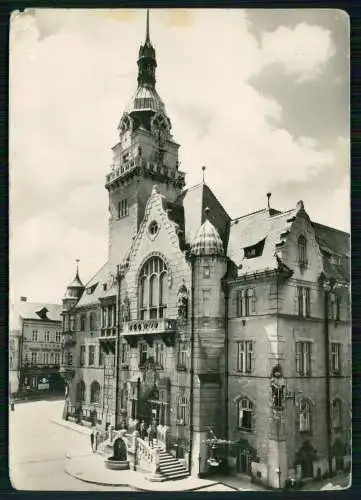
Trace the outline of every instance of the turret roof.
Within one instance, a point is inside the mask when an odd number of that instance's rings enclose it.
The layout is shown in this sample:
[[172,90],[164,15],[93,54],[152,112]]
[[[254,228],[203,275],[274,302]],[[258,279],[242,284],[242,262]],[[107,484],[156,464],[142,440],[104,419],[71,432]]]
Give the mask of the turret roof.
[[224,250],[222,241],[217,230],[211,222],[207,219],[202,225],[199,230],[191,246],[191,254],[199,256],[217,256],[224,255]]

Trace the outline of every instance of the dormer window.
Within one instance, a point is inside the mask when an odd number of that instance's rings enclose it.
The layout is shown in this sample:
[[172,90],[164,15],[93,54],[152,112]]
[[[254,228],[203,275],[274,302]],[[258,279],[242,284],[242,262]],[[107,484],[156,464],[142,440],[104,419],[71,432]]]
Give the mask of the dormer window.
[[306,269],[308,264],[307,253],[307,241],[304,235],[301,235],[298,239],[298,260],[300,269],[302,270]]
[[244,248],[244,258],[249,259],[261,256],[262,254],[265,242],[265,239],[261,240],[261,241],[254,245],[250,246]]

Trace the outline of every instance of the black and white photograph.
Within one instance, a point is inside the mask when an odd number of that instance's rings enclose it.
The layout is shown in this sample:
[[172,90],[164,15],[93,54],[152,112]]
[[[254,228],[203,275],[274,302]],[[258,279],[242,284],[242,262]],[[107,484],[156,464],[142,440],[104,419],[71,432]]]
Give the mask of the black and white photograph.
[[10,303],[9,310],[9,474],[13,489],[36,491],[98,491],[199,492],[296,490],[305,491],[341,490],[351,487],[352,444],[350,213],[350,22],[346,12],[334,9],[209,9],[154,8],[94,9],[30,8],[11,13],[9,52]]

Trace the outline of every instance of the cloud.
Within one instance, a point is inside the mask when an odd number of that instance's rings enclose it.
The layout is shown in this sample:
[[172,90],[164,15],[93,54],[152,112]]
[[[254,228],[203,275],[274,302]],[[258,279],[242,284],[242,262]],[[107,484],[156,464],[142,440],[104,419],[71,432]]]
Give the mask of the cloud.
[[264,65],[279,64],[284,70],[289,75],[295,76],[299,82],[311,80],[317,77],[321,74],[330,58],[334,56],[336,49],[330,31],[320,26],[313,26],[301,23],[292,28],[281,26],[271,33],[264,33],[261,41]]
[[[87,280],[107,258],[107,193],[103,185],[111,163],[111,148],[117,141],[117,126],[123,110],[135,89],[137,72],[136,60],[140,43],[144,37],[145,11],[99,11],[35,9],[28,14],[13,16],[10,55],[10,107],[11,225],[13,237],[11,244],[12,284],[18,295],[27,294],[33,299],[61,298],[75,259],[80,257],[83,280]],[[283,27],[263,37],[261,47],[249,30],[249,23],[244,11],[220,9],[205,11],[195,9],[170,19],[168,10],[151,11],[151,37],[158,54],[157,87],[172,121],[175,140],[181,144],[180,157],[189,185],[200,181],[202,164],[207,166],[206,180],[233,217],[264,205],[265,193],[281,182],[303,182],[335,164],[335,148],[321,149],[316,137],[294,137],[282,124],[283,107],[271,96],[256,90],[249,81],[271,63],[282,64],[287,74],[306,79],[320,75],[330,53],[325,44],[328,36],[325,29],[300,24],[293,30]],[[325,42],[317,48],[299,41],[306,35]],[[299,64],[293,64],[291,53],[298,49]]]

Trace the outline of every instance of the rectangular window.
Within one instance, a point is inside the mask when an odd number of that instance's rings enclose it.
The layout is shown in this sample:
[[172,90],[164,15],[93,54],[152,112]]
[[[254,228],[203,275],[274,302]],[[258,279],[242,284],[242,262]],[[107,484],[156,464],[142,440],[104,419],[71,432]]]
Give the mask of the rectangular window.
[[144,365],[147,359],[147,344],[142,343],[139,347],[140,351],[140,355],[139,364],[140,366]]
[[340,374],[341,370],[341,365],[340,361],[341,357],[341,344],[339,343],[332,343],[331,346],[331,368],[332,374]]
[[163,368],[164,360],[164,344],[160,343],[156,343],[155,346],[155,361],[158,366]]
[[340,296],[334,293],[330,293],[329,310],[329,319],[332,319],[339,322],[340,318],[341,302]]
[[38,332],[37,330],[33,330],[32,333],[32,340],[33,342],[37,342],[38,338]]
[[91,345],[89,347],[88,364],[89,366],[93,366],[95,363],[95,346]]
[[47,342],[51,341],[50,340],[50,332],[48,331],[45,332],[45,337],[44,341]]
[[61,332],[56,332],[55,339],[56,342],[59,343],[61,342]]
[[183,368],[187,368],[188,362],[187,364],[188,358],[188,353],[189,351],[188,346],[188,342],[179,342],[178,351],[178,367]]
[[54,361],[55,365],[59,365],[60,363],[60,354],[59,352],[55,352]]
[[248,289],[243,289],[238,292],[237,309],[237,317],[247,317],[256,312],[255,293],[253,287]]
[[86,327],[86,315],[84,314],[82,314],[80,318],[80,329],[81,331],[85,331]]
[[44,352],[43,359],[43,363],[44,365],[48,365],[49,361],[49,354],[48,352]]
[[239,341],[238,344],[238,371],[242,373],[251,373],[253,368],[253,341]]
[[299,375],[304,376],[311,376],[311,356],[312,342],[296,342],[296,371]]
[[119,202],[118,203],[118,218],[124,217],[124,216],[128,215],[128,208],[127,199],[124,199]]
[[32,352],[31,355],[31,363],[32,365],[36,365],[37,363],[37,352]]
[[298,316],[303,317],[309,317],[311,316],[310,305],[310,288],[304,287],[297,287],[298,307]]
[[80,348],[80,358],[79,363],[80,361],[80,366],[83,366],[85,363],[85,345],[81,345]]
[[104,355],[102,347],[99,344],[98,359],[98,364],[99,366],[103,366],[104,364]]

